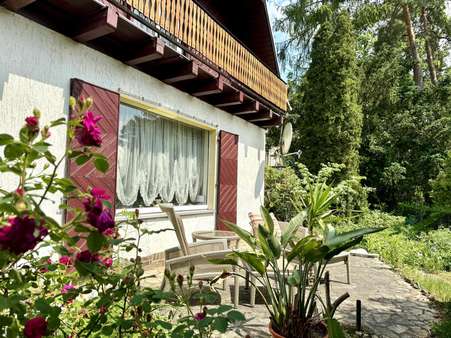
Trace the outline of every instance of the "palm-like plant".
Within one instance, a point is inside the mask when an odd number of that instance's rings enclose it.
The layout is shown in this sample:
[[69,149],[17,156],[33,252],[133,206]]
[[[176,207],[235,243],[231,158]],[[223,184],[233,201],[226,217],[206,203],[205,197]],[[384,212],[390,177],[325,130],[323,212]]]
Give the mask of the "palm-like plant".
[[[314,187],[308,201],[298,215],[291,219],[279,238],[275,234],[273,220],[269,214],[268,210],[262,207],[263,224],[258,226],[255,236],[242,228],[230,222],[225,222],[229,228],[248,244],[249,251],[234,251],[226,260],[210,260],[214,264],[232,264],[244,270],[253,276],[256,281],[265,287],[266,293],[263,293],[255,286],[261,295],[270,314],[271,326],[277,333],[286,337],[310,337],[311,332],[320,327],[325,327],[321,322],[326,321],[330,337],[341,337],[341,331],[337,321],[332,318],[338,305],[349,296],[345,294],[332,304],[329,294],[329,285],[326,283],[326,300],[322,299],[317,292],[329,260],[341,252],[359,243],[364,235],[382,230],[382,228],[365,228],[339,234],[334,227],[324,222],[331,213],[330,207],[333,201],[333,196],[330,190],[325,184],[321,183]],[[310,235],[302,238],[298,236],[300,227],[309,227]],[[318,306],[318,302],[322,307],[322,312]],[[243,277],[239,272],[234,272]]]

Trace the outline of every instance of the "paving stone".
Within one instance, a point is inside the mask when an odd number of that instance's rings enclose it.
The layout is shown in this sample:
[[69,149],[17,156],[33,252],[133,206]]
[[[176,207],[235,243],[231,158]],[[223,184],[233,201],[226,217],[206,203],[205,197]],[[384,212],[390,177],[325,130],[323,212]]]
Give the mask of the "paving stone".
[[[396,273],[388,266],[377,259],[352,256],[350,262],[351,285],[341,282],[345,280],[346,270],[344,264],[334,264],[328,268],[331,278],[331,295],[333,300],[348,291],[351,296],[338,308],[336,317],[346,326],[353,327],[356,319],[355,308],[356,300],[362,300],[362,323],[365,329],[371,333],[371,338],[419,338],[428,337],[433,322],[438,314],[424,295],[420,291],[404,281],[402,277]],[[248,307],[249,299],[249,291],[244,289],[244,282],[240,282],[240,304],[238,309],[250,320],[244,326],[219,337],[229,338],[244,337],[248,334],[253,338],[264,338],[269,337],[267,326],[269,322],[269,316],[261,300],[252,308]],[[160,272],[154,268],[148,275],[156,275],[160,278],[149,278],[147,285],[160,286],[163,272],[162,268]],[[230,290],[219,290],[223,303],[231,303],[233,286],[230,284]],[[323,287],[319,292],[323,293]]]

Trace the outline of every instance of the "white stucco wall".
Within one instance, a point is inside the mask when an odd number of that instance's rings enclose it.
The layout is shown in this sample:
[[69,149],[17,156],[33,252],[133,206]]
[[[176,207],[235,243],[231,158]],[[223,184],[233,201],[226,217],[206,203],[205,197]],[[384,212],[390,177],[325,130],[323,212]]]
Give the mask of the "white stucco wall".
[[[163,83],[122,63],[22,17],[0,7],[0,132],[17,133],[23,123],[24,118],[29,115],[35,106],[43,112],[43,122],[65,116],[68,104],[70,79],[78,78],[112,90],[122,90],[192,116],[196,116],[218,126],[220,130],[231,132],[239,135],[238,190],[238,209],[237,220],[240,225],[248,227],[247,212],[257,210],[263,199],[263,179],[265,130],[257,127]],[[175,233],[166,233],[144,240],[144,255],[161,251],[166,248],[177,245]],[[215,222],[214,213],[184,217],[188,239],[192,231],[204,229],[213,229]],[[61,154],[65,144],[65,130],[61,129],[51,137],[55,154]],[[54,195],[53,202],[46,205],[47,211],[57,219],[62,219],[57,208],[60,199]],[[169,226],[165,219],[146,220],[146,226],[156,229]],[[0,179],[0,186],[12,186],[10,179],[1,174]],[[58,173],[64,175],[64,167]]]

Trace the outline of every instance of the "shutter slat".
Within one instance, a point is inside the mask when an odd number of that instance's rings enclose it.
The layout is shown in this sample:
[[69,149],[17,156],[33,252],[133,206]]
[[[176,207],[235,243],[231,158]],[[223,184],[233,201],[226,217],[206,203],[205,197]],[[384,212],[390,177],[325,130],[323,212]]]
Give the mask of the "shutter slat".
[[229,230],[221,220],[226,220],[233,223],[236,223],[237,217],[237,180],[238,158],[238,135],[237,135],[223,131],[221,131],[219,137],[219,167],[218,180],[217,217],[216,228],[222,230]]
[[[105,156],[109,164],[109,170],[104,174],[96,170],[91,162],[79,166],[73,161],[68,162],[68,175],[75,183],[81,191],[86,191],[93,187],[98,187],[104,189],[111,197],[111,201],[113,208],[113,216],[114,212],[116,189],[116,174],[117,156],[118,130],[119,114],[120,98],[118,93],[93,85],[78,79],[71,79],[71,95],[78,99],[82,96],[85,98],[91,97],[94,103],[90,110],[96,115],[100,115],[104,118],[98,122],[102,132],[102,146],[95,151]],[[73,207],[81,207],[81,201],[69,201],[69,205]],[[72,145],[77,147],[77,144]]]

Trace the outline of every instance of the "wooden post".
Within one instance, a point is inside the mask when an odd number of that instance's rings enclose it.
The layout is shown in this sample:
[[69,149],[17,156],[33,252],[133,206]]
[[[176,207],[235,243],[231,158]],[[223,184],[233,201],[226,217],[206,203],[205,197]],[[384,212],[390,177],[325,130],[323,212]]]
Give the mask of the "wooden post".
[[356,303],[356,330],[358,331],[362,331],[361,314],[361,300],[357,300]]

